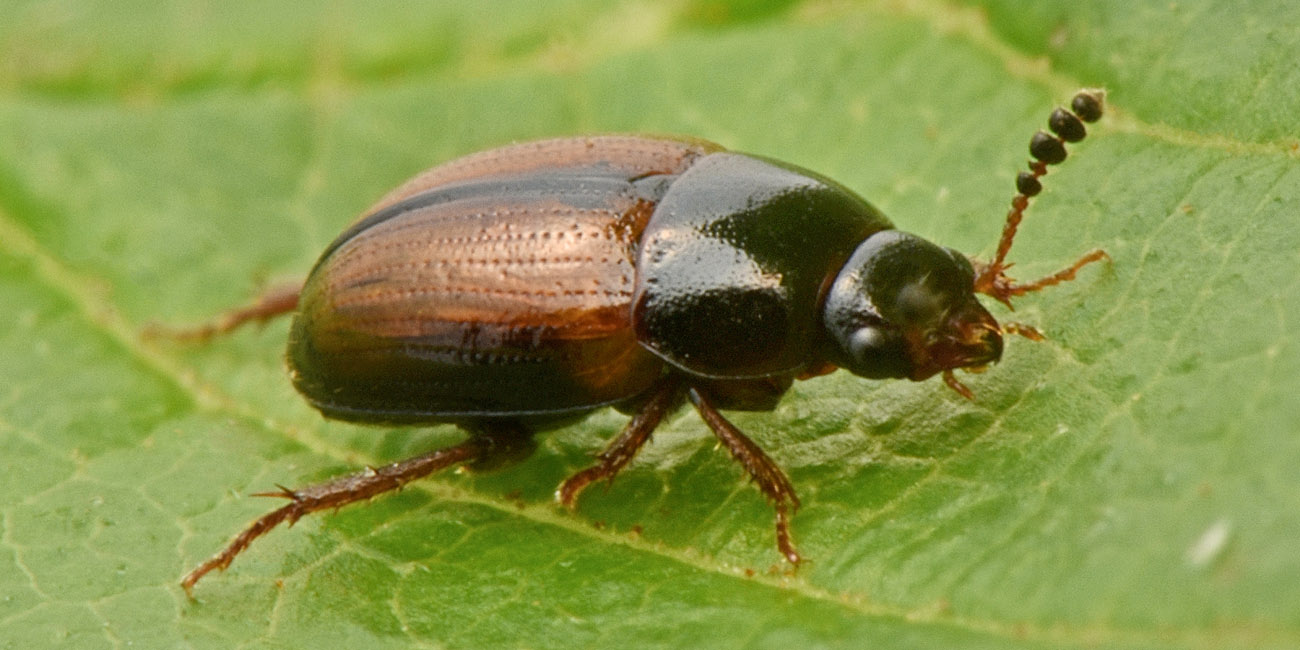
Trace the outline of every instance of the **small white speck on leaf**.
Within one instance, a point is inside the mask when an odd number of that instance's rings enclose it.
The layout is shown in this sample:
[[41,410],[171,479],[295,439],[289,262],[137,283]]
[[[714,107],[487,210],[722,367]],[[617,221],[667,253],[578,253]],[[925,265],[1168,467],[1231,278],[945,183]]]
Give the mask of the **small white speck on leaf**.
[[1206,529],[1188,549],[1186,555],[1187,562],[1196,569],[1206,567],[1221,555],[1229,540],[1231,532],[1231,523],[1225,519],[1219,519]]

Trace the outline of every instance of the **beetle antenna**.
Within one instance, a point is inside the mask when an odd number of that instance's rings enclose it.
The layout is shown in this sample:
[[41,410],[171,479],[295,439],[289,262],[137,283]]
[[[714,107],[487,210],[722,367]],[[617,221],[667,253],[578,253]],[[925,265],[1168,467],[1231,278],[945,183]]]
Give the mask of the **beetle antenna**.
[[1031,139],[1029,150],[1033,158],[1028,165],[1029,171],[1019,173],[1016,179],[1017,194],[1013,197],[994,259],[987,263],[974,261],[976,272],[973,291],[989,295],[1013,310],[1010,298],[1073,279],[1078,270],[1089,263],[1108,258],[1105,252],[1099,249],[1087,253],[1068,268],[1030,283],[1018,284],[1004,272],[1013,265],[1005,262],[1030,199],[1041,192],[1042,186],[1039,179],[1047,173],[1049,165],[1059,164],[1067,158],[1066,143],[1075,143],[1084,139],[1087,133],[1084,124],[1097,121],[1103,113],[1105,91],[1101,89],[1082,89],[1074,96],[1069,110],[1059,106],[1051,113],[1048,122],[1051,133],[1040,130]]

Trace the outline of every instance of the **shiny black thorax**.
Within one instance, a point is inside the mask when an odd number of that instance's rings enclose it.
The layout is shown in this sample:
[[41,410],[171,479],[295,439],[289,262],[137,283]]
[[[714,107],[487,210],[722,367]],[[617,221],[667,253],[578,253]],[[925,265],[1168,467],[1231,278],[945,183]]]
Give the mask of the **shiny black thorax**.
[[670,187],[650,221],[640,245],[634,317],[640,342],[682,372],[701,377],[736,379],[797,374],[813,363],[823,337],[820,305],[829,282],[863,239],[893,226],[874,207],[833,181],[798,168],[743,154],[715,153],[699,161]]

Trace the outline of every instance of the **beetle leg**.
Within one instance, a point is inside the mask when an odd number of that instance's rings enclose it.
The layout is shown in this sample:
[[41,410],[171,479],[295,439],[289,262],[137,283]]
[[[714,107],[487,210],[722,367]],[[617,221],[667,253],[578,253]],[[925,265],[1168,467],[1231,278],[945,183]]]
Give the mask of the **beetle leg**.
[[494,419],[462,424],[461,426],[471,433],[472,439],[480,447],[476,456],[464,465],[467,469],[478,472],[493,471],[507,467],[527,459],[536,450],[536,443],[533,437],[533,431],[516,421],[508,419]]
[[399,489],[405,484],[456,464],[465,463],[473,470],[493,469],[520,459],[521,452],[531,451],[531,433],[512,421],[487,425],[467,426],[472,436],[462,443],[377,468],[372,468],[299,489],[290,489],[280,486],[279,490],[254,495],[287,498],[289,503],[259,518],[233,539],[223,550],[209,558],[186,575],[180,584],[191,597],[193,587],[202,577],[213,570],[223,570],[256,539],[286,521],[290,526],[303,516],[321,510],[334,509]]
[[1095,249],[1077,259],[1071,266],[1029,283],[1018,283],[1003,273],[1009,264],[996,268],[992,265],[972,260],[978,274],[974,292],[989,295],[1014,311],[1010,299],[1075,279],[1078,271],[1088,264],[1102,260],[1110,260],[1109,256],[1104,250]]
[[299,294],[302,287],[302,281],[272,286],[261,294],[250,304],[226,311],[212,321],[189,328],[174,328],[153,324],[146,327],[144,333],[146,337],[165,338],[180,341],[205,342],[213,338],[230,332],[244,324],[251,322],[264,323],[274,318],[294,311],[297,307]]
[[784,473],[758,446],[718,412],[703,393],[697,388],[691,388],[688,393],[689,398],[705,422],[728,450],[736,461],[740,463],[776,511],[776,528],[777,544],[781,553],[791,564],[799,565],[801,558],[793,545],[789,528],[789,516],[799,509],[800,502],[791,483]]
[[1104,250],[1095,249],[1080,257],[1071,266],[1032,282],[1021,284],[1010,283],[1006,288],[1007,296],[1017,296],[1036,291],[1068,281],[1073,280],[1079,270],[1088,264],[1102,260],[1110,260],[1109,256]]
[[674,375],[667,375],[652,390],[649,397],[617,437],[601,452],[597,455],[598,463],[574,474],[564,481],[556,491],[556,499],[567,508],[572,508],[580,492],[593,482],[604,479],[612,482],[615,476],[630,462],[637,452],[649,439],[652,433],[667,415],[677,407],[681,398],[681,379]]

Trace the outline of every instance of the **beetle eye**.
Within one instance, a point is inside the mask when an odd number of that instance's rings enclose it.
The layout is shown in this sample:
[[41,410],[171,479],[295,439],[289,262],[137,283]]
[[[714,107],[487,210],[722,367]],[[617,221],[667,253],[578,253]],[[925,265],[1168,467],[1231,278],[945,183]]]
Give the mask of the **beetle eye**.
[[872,378],[905,377],[910,374],[911,366],[903,337],[894,329],[881,326],[867,325],[857,329],[849,336],[847,349],[852,360],[849,370],[861,376]]
[[849,343],[850,353],[855,360],[860,362],[865,358],[872,356],[886,345],[889,337],[878,327],[867,326],[859,329],[851,335]]

